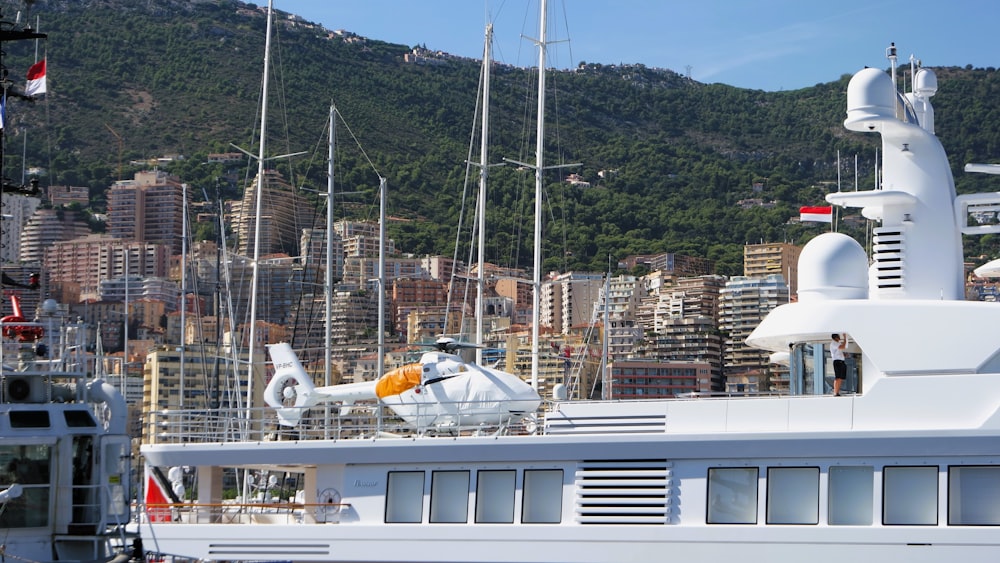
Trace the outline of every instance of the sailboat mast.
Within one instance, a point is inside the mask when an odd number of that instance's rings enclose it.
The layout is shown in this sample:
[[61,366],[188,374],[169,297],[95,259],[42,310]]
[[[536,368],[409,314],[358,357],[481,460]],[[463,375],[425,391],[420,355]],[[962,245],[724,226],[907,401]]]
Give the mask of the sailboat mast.
[[538,91],[536,143],[534,226],[534,249],[532,307],[532,350],[531,387],[537,390],[539,377],[540,299],[542,259],[542,198],[544,133],[545,89],[546,55],[547,0],[541,0],[539,39],[537,43],[539,51],[538,76]]
[[331,105],[329,113],[330,124],[329,129],[328,158],[328,181],[326,227],[326,258],[325,281],[325,337],[324,341],[325,357],[325,386],[332,386],[332,305],[334,270],[333,228],[334,222],[334,162],[335,140],[335,121],[336,111],[335,106]]
[[380,197],[379,232],[379,252],[377,285],[378,295],[378,325],[377,345],[378,349],[377,360],[377,373],[380,378],[385,372],[385,294],[385,251],[386,229],[387,183],[386,178],[380,177],[380,185],[379,189]]
[[600,372],[602,380],[602,400],[610,400],[612,396],[611,382],[610,373],[607,368],[609,349],[610,305],[610,288],[611,270],[610,255],[609,258],[609,266],[607,274],[605,278],[604,291],[603,329],[602,334],[602,352],[600,366]]
[[259,278],[259,268],[262,214],[263,189],[265,168],[265,155],[269,73],[269,63],[272,26],[273,0],[269,0],[268,5],[266,29],[261,109],[259,153],[257,158],[258,166],[255,201],[254,238],[251,282],[250,325],[249,329],[247,389],[246,393],[247,417],[251,416],[253,401],[254,356],[255,352],[257,305]]
[[475,343],[477,347],[475,353],[475,360],[477,364],[481,365],[483,361],[483,350],[485,275],[484,271],[486,194],[488,171],[489,113],[491,53],[493,26],[492,23],[486,25],[483,64],[483,87],[480,164],[480,175],[478,205],[478,266],[476,312],[476,330]]
[[185,407],[185,386],[186,382],[185,365],[185,343],[187,296],[187,233],[188,229],[187,190],[188,184],[182,183],[182,236],[181,269],[181,296],[179,358],[180,365],[179,372],[179,407],[182,411]]

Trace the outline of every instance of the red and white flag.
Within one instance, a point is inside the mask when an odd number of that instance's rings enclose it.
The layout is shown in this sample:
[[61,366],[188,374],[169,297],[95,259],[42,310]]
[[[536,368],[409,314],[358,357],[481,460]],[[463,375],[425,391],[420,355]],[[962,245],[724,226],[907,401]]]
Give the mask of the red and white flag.
[[147,467],[146,472],[145,503],[147,515],[150,522],[170,522],[172,518],[170,504],[171,502],[160,481]]
[[26,95],[33,96],[43,94],[47,92],[46,75],[46,60],[42,59],[30,67],[27,73],[27,84],[25,90]]
[[832,223],[832,206],[818,207],[804,206],[800,208],[800,221],[805,222],[809,221],[814,222],[819,222]]

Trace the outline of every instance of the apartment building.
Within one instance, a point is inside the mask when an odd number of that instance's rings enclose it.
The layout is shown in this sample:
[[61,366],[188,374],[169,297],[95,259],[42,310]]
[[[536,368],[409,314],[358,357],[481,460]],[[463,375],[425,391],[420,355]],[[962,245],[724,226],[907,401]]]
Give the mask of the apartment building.
[[184,203],[184,189],[179,179],[160,170],[137,172],[132,180],[120,180],[112,185],[108,193],[108,213],[107,232],[114,238],[131,241],[155,243],[168,246],[173,254],[182,252],[182,238]]
[[789,293],[792,298],[797,295],[797,266],[802,247],[789,243],[764,243],[760,244],[748,244],[744,246],[744,276],[748,277],[765,278],[771,275],[778,274],[783,276],[789,286]]
[[[408,318],[411,312],[441,308],[442,309],[448,304],[447,283],[439,280],[412,278],[397,278],[392,281],[390,287],[391,317],[395,334],[409,334],[409,325]],[[415,341],[408,336],[406,341],[411,342]],[[441,334],[441,330],[437,334]]]
[[632,271],[637,266],[644,266],[651,271],[664,271],[675,277],[690,277],[710,274],[714,274],[714,263],[710,260],[704,258],[670,253],[629,256],[619,263],[619,267]]
[[706,362],[690,362],[634,359],[613,362],[609,367],[611,389],[609,395],[611,399],[634,399],[671,397],[701,391],[700,381],[707,379],[712,367]]
[[778,273],[761,278],[737,276],[729,280],[720,295],[720,322],[719,327],[726,335],[724,343],[724,363],[727,381],[740,374],[757,373],[742,384],[758,391],[769,390],[767,375],[770,367],[768,351],[754,349],[746,345],[745,340],[767,314],[775,308],[789,301],[789,291],[783,276]]
[[[231,203],[231,222],[238,238],[237,253],[246,256],[253,256],[255,249],[255,236],[258,219],[260,224],[260,240],[259,251],[261,255],[266,255],[282,253],[292,256],[301,256],[299,246],[302,229],[314,227],[318,218],[301,194],[277,170],[265,170],[262,178],[258,177],[245,191],[242,200]],[[261,196],[259,217],[257,211],[257,201],[258,185],[262,181]]]
[[52,295],[59,301],[69,303],[68,299],[60,298],[69,295],[75,295],[77,301],[88,299],[99,300],[101,282],[127,276],[135,277],[167,277],[171,249],[166,245],[155,243],[126,241],[106,235],[90,235],[77,239],[55,242],[46,249],[43,265],[53,289],[59,295]]
[[90,235],[90,228],[83,219],[80,213],[61,209],[45,208],[37,208],[20,232],[20,243],[18,259],[24,263],[40,264],[43,260],[46,249],[56,242],[70,240]]
[[591,324],[598,320],[595,314],[595,304],[599,303],[604,284],[604,275],[596,273],[570,272],[551,275],[542,285],[540,297],[540,326],[551,328],[554,334],[566,334],[574,325]]
[[0,198],[0,210],[2,210],[2,218],[0,218],[0,259],[5,263],[16,262],[20,257],[21,234],[22,230],[42,201],[39,198],[13,193],[1,193]]
[[[158,414],[180,409],[206,409],[217,408],[221,405],[233,405],[246,400],[245,396],[239,397],[232,395],[245,388],[247,373],[247,355],[245,351],[241,354],[238,367],[233,365],[233,352],[227,347],[217,348],[213,346],[192,346],[185,349],[184,366],[182,371],[180,354],[176,347],[166,347],[153,350],[146,356],[142,379],[143,383],[142,390],[141,409],[150,419],[142,427],[142,443],[157,443],[157,423],[166,421],[157,419]],[[271,367],[265,362],[263,349],[258,349],[253,362],[253,405],[263,405],[262,395]],[[264,422],[260,419],[255,419],[248,422],[255,426]],[[263,411],[257,408],[258,416],[263,417]],[[220,432],[226,429],[220,425]]]
[[723,368],[723,340],[719,332],[716,320],[706,316],[689,316],[687,317],[669,317],[662,320],[654,334],[648,334],[636,351],[637,356],[667,362],[703,362],[709,365],[709,371],[700,373],[697,384],[697,392],[719,392],[725,390],[725,382]]

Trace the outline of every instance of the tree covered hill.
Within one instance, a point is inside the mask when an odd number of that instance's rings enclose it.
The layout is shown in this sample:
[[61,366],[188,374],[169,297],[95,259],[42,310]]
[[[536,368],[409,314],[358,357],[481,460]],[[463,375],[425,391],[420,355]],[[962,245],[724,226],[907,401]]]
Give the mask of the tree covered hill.
[[[855,154],[858,158],[862,190],[873,184],[878,138],[847,132],[843,126],[848,76],[792,92],[767,92],[693,82],[673,72],[636,65],[605,66],[581,63],[579,69],[549,73],[547,164],[578,162],[579,167],[546,174],[546,268],[600,270],[629,254],[670,251],[715,259],[721,274],[742,272],[742,244],[751,241],[805,241],[821,228],[789,222],[801,205],[823,203],[823,195],[836,188],[838,150],[843,159],[842,181],[853,190]],[[129,161],[177,153],[188,158],[169,169],[196,188],[210,188],[225,171],[203,164],[207,153],[232,151],[231,143],[253,151],[263,62],[265,18],[257,7],[230,0],[39,0],[32,8],[48,38],[49,98],[33,108],[14,103],[8,111],[18,131],[7,143],[20,146],[16,136],[28,130],[27,163],[51,171],[44,183],[88,185],[97,210],[122,161],[129,177]],[[271,154],[312,151],[291,165],[295,185],[326,186],[324,137],[329,105],[335,104],[367,153],[346,150],[336,172],[340,190],[374,193],[378,180],[365,159],[369,157],[390,186],[390,213],[399,219],[389,229],[399,248],[416,253],[452,253],[477,106],[479,61],[441,57],[424,64],[403,62],[411,47],[370,38],[352,41],[280,11],[272,53],[272,85],[268,140]],[[936,68],[941,89],[935,100],[939,135],[950,155],[960,190],[991,190],[987,179],[965,177],[960,168],[968,161],[987,162],[1000,160],[1000,79],[993,69]],[[530,265],[532,174],[508,165],[491,171],[489,208],[490,260],[505,265]],[[492,84],[491,157],[534,162],[534,70],[497,66]],[[33,52],[29,44],[7,44],[5,63],[13,76],[23,76]],[[587,189],[560,180],[572,171],[592,184]],[[996,242],[985,236],[971,251],[994,253]],[[236,195],[243,183],[234,181],[229,195]],[[739,204],[757,198],[768,205]]]

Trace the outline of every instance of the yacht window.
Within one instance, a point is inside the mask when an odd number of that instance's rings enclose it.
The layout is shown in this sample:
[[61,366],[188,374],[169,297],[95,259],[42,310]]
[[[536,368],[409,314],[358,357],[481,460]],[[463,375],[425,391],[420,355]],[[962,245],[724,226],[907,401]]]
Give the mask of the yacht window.
[[432,473],[430,505],[430,523],[467,523],[468,515],[470,471],[436,471]]
[[562,506],[563,470],[525,470],[522,500],[522,523],[561,523]]
[[982,525],[995,526],[1000,525],[1000,466],[954,466],[949,468],[948,495],[948,524],[953,525]]
[[828,519],[830,525],[872,525],[873,521],[874,487],[874,468],[869,466],[831,466],[829,470],[828,497],[829,510]]
[[422,519],[424,471],[409,471],[407,472],[389,472],[388,477],[385,519],[386,523],[420,523]]
[[18,410],[14,410],[9,413],[10,425],[13,428],[47,428],[51,426],[48,412],[44,411]]
[[756,524],[757,520],[758,486],[758,475],[759,471],[757,467],[743,467],[739,468],[709,468],[708,477],[708,499],[707,522],[711,524]]
[[64,416],[67,426],[71,428],[77,428],[96,427],[97,425],[95,419],[88,410],[68,410],[64,412]]
[[938,466],[885,466],[883,470],[883,525],[937,525]]
[[817,524],[819,508],[819,467],[782,467],[780,468],[768,468],[767,479],[767,516],[766,520],[768,524]]
[[50,445],[5,445],[0,447],[0,490],[5,490],[15,483],[22,485],[22,493],[19,497],[7,500],[0,508],[0,529],[39,527],[48,526],[51,483],[50,456]]
[[515,470],[484,470],[477,472],[476,503],[476,523],[514,523]]

